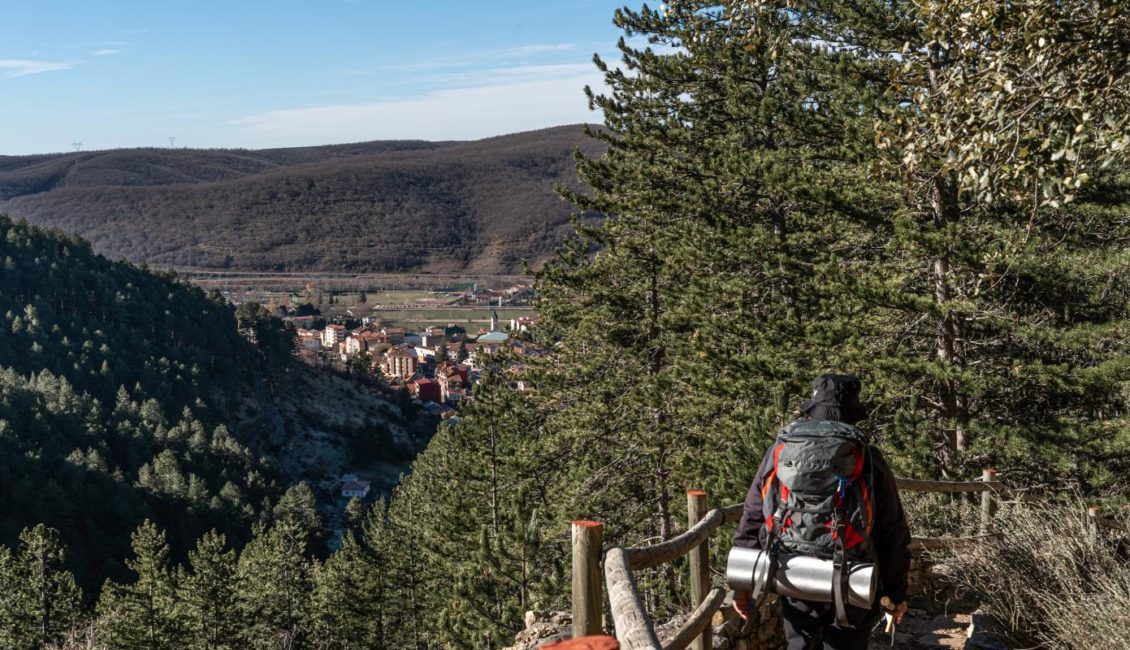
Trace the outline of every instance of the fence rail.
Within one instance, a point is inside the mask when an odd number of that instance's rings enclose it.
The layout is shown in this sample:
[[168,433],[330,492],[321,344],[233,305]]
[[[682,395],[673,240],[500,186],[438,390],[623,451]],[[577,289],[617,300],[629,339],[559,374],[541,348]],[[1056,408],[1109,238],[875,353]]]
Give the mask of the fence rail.
[[[658,544],[625,548],[616,546],[602,552],[600,524],[592,521],[578,521],[573,523],[573,595],[574,637],[602,634],[601,616],[603,599],[598,566],[603,563],[604,580],[617,639],[622,650],[706,650],[711,647],[710,622],[724,601],[726,590],[720,587],[709,589],[708,542],[722,525],[740,520],[744,504],[735,504],[706,511],[706,492],[688,491],[688,529],[683,534]],[[682,627],[669,638],[661,641],[639,593],[634,571],[660,566],[689,554],[691,560],[689,569],[693,610]],[[996,506],[994,495],[1008,498],[1018,496],[998,481],[994,469],[985,469],[979,481],[933,481],[897,478],[898,489],[905,491],[944,493],[982,493],[980,535],[965,538],[937,537],[912,537],[911,549],[937,549],[971,544],[988,535]]]

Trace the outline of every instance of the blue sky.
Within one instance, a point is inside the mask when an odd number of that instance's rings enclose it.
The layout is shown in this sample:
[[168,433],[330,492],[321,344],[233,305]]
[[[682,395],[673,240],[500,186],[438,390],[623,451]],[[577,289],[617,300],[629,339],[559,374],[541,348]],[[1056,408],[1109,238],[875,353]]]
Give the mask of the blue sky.
[[402,138],[469,139],[580,121],[600,121],[585,105],[583,85],[601,83],[590,61],[594,52],[613,57],[619,32],[610,21],[623,0],[434,0],[429,2],[380,0],[0,0],[0,155],[74,150],[71,143],[82,142],[82,150],[151,146],[174,146],[263,148]]

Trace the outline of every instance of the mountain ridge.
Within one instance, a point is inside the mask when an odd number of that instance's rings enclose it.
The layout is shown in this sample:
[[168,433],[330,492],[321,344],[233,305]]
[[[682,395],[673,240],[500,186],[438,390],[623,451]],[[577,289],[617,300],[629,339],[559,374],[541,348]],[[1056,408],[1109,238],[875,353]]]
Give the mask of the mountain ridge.
[[384,141],[286,149],[244,150],[121,149],[63,154],[0,157],[0,213],[83,236],[97,252],[133,262],[243,270],[378,271],[513,273],[521,270],[523,259],[538,264],[569,234],[572,208],[553,193],[555,183],[576,184],[572,155],[577,148],[590,156],[600,152],[600,144],[584,136],[581,124],[462,142]]

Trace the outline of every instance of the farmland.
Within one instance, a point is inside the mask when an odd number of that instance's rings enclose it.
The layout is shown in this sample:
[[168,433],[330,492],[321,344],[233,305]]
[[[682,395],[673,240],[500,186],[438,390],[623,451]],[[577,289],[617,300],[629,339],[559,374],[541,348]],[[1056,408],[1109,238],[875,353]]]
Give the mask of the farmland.
[[531,283],[531,278],[524,276],[476,275],[288,273],[231,273],[202,269],[177,269],[178,276],[207,290],[217,289],[234,303],[255,302],[270,306],[281,305],[291,307],[302,304],[311,304],[328,318],[378,318],[384,323],[411,328],[431,324],[458,324],[470,330],[486,327],[495,312],[501,322],[535,313],[528,302],[503,300],[503,304],[468,304],[467,295],[477,289],[503,289]]

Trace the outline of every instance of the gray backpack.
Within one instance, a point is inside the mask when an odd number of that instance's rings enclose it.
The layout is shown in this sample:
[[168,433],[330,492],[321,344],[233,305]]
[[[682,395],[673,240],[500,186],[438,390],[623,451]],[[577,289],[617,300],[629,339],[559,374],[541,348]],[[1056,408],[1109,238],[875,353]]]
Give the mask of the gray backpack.
[[868,437],[856,427],[841,422],[821,420],[798,420],[779,432],[773,451],[773,463],[762,488],[763,506],[768,542],[765,548],[772,554],[804,555],[833,561],[838,567],[836,583],[846,580],[845,564],[852,562],[875,562],[875,554],[870,535],[875,512],[869,476],[864,470],[870,467]]

